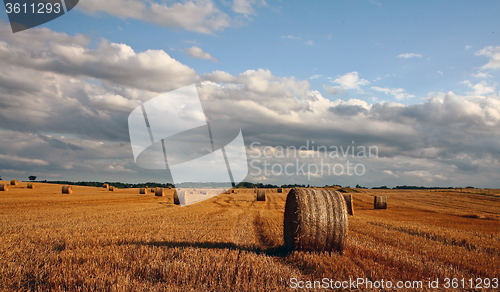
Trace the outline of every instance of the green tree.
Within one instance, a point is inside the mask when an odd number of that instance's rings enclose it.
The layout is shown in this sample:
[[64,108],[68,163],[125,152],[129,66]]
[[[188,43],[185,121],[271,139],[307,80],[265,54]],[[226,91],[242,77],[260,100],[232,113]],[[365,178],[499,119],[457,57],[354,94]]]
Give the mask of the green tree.
[[29,180],[31,181],[35,181],[37,177],[35,176],[29,176]]

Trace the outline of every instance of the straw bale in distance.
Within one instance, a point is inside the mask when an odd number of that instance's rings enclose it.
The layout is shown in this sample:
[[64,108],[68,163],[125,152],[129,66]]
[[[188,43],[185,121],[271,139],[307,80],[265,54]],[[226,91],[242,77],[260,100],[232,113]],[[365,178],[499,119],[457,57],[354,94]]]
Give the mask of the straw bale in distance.
[[387,200],[386,196],[375,196],[374,199],[374,209],[387,209]]
[[35,184],[33,183],[28,183],[27,186],[28,189],[34,189],[35,188]]
[[8,189],[8,184],[1,184],[0,187],[0,191],[7,191]]
[[109,191],[110,191],[114,192],[115,191],[115,187],[113,186],[109,186]]
[[344,198],[346,203],[347,209],[349,215],[353,215],[353,210],[352,199],[352,195],[343,195]]
[[265,201],[266,199],[266,194],[265,190],[258,190],[257,193],[257,201]]
[[62,193],[65,194],[72,194],[72,186],[66,185],[62,187]]
[[164,188],[159,187],[155,189],[155,196],[164,196]]
[[342,196],[339,192],[331,190],[319,189],[320,190],[294,188],[288,193],[286,201],[284,217],[284,242],[287,250],[322,251],[334,251],[342,253],[346,244],[348,232],[348,223],[346,203]]
[[277,193],[283,193],[283,188],[278,188],[277,191]]
[[140,194],[146,194],[147,192],[147,188],[140,188]]
[[11,180],[10,184],[14,186],[17,186],[18,184],[18,180],[12,179],[14,180]]
[[103,184],[103,188],[109,189],[107,188],[109,188],[109,184]]
[[[174,204],[179,205],[180,205],[179,197],[177,191],[178,190],[174,190],[173,198],[174,200]],[[185,191],[180,191],[183,192],[185,195]]]

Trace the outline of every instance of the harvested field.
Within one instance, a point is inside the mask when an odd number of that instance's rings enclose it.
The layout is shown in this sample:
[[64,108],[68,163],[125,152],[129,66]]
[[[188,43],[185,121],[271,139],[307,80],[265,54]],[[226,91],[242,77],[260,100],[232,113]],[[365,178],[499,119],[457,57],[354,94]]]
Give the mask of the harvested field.
[[[450,191],[429,192],[424,190],[361,190],[352,197],[357,216],[349,216],[349,234],[343,256],[336,253],[299,252],[285,253],[283,247],[283,215],[286,193],[267,193],[266,202],[256,202],[254,190],[238,190],[237,194],[223,194],[183,208],[173,203],[173,189],[165,189],[165,196],[141,195],[138,189],[117,189],[111,192],[103,188],[73,186],[73,194],[61,194],[61,185],[37,183],[36,189],[28,191],[26,183],[20,182],[18,186],[0,193],[0,290],[62,291],[75,290],[159,291],[288,291],[293,277],[300,281],[312,281],[327,278],[337,282],[361,277],[373,281],[423,281],[423,289],[407,289],[403,291],[435,291],[426,287],[429,279],[438,279],[442,288],[446,277],[459,279],[494,278],[500,276],[500,195],[488,193],[469,193]],[[386,196],[391,207],[384,211],[373,210],[373,196]],[[359,291],[382,291],[360,287]],[[462,291],[467,289],[448,289],[444,291]],[[498,289],[483,289],[480,291],[498,291]]]

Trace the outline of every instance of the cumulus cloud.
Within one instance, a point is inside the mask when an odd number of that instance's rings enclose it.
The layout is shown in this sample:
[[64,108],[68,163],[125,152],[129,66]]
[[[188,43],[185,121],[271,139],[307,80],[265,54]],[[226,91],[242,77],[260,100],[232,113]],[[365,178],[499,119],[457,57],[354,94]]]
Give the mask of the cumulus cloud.
[[472,84],[469,80],[464,80],[466,81],[462,82],[475,91],[469,92],[466,94],[480,96],[491,94],[495,92],[496,84],[492,85],[488,85],[486,81],[482,80],[482,81],[476,84]]
[[422,58],[422,55],[421,54],[411,53],[406,53],[398,55],[399,58],[405,58],[403,59],[414,58]]
[[251,14],[255,14],[255,11],[253,7],[254,5],[267,6],[267,3],[263,0],[234,0],[232,7],[233,11],[237,13],[248,15]]
[[205,52],[200,48],[196,46],[192,46],[194,47],[188,48],[185,51],[187,55],[193,58],[203,59],[212,61],[213,62],[218,62],[218,60],[209,54],[210,53]]
[[[167,181],[166,173],[140,169],[134,164],[128,134],[127,115],[134,107],[163,92],[196,82],[202,105],[209,120],[242,130],[248,148],[254,141],[263,146],[302,146],[313,141],[318,146],[377,146],[378,158],[367,160],[355,158],[350,161],[365,164],[366,173],[363,177],[351,176],[312,175],[309,182],[305,176],[295,177],[249,176],[248,180],[276,183],[306,183],[322,185],[329,183],[373,185],[429,184],[456,185],[493,183],[500,168],[500,97],[488,88],[495,85],[488,83],[469,84],[475,94],[462,96],[451,92],[434,94],[421,104],[407,105],[392,102],[371,104],[356,98],[331,100],[312,88],[310,82],[290,76],[277,76],[267,69],[253,69],[234,74],[222,71],[216,71],[199,76],[194,70],[172,58],[163,51],[136,52],[124,44],[115,44],[104,41],[94,49],[86,37],[55,33],[47,29],[32,29],[13,39],[10,34],[0,34],[0,165],[11,174],[28,172],[41,178],[59,176],[63,179],[116,180],[133,182],[149,180]],[[333,80],[334,86],[325,86],[325,91],[355,90],[359,92],[370,83],[354,71],[337,77]],[[412,97],[400,88],[372,87],[373,90],[401,98]],[[317,158],[306,158],[300,162],[320,163]],[[346,163],[346,158],[334,158],[331,162]],[[280,163],[295,162],[294,158],[276,161]],[[28,48],[30,37],[36,41]]]
[[79,3],[78,8],[90,14],[98,14],[102,12],[124,19],[136,19],[151,22],[157,25],[177,29],[179,28],[191,31],[207,34],[211,34],[217,31],[231,26],[232,21],[228,15],[220,11],[211,0],[190,1],[186,1],[182,3],[174,3],[170,5],[162,3],[150,2],[146,2],[135,0],[109,0],[105,1],[95,0],[86,0]]
[[500,68],[500,46],[496,46],[496,47],[492,46],[488,46],[478,51],[474,54],[477,56],[485,56],[490,58],[489,62],[481,67],[481,69],[496,69]]
[[333,87],[328,87],[324,88],[331,93],[335,95],[334,90],[336,90],[339,92],[344,92],[345,90],[349,90],[353,89],[357,91],[359,93],[363,93],[363,91],[360,87],[371,83],[367,80],[359,78],[358,73],[359,72],[353,71],[340,76],[338,76],[333,80],[331,82],[340,85]]
[[398,100],[406,99],[411,98],[416,96],[405,92],[405,90],[401,88],[386,88],[378,87],[375,86],[370,88],[376,91],[391,95]]

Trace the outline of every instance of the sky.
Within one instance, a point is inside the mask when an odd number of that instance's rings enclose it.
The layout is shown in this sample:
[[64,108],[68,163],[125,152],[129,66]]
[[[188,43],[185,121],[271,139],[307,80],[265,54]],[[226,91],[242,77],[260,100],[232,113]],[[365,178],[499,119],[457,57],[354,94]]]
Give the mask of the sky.
[[[246,181],[279,184],[390,186],[403,185],[499,188],[500,159],[500,26],[498,1],[282,1],[246,0],[198,1],[80,0],[77,7],[65,15],[33,29],[12,33],[5,10],[0,9],[0,176],[4,179],[26,179],[30,175],[49,180],[147,182],[172,182],[166,171],[142,169],[135,164],[131,148],[127,120],[129,114],[142,103],[167,92],[195,83],[206,115],[241,129],[247,151],[249,171]],[[308,155],[289,150],[306,146]],[[362,149],[374,149],[371,158]],[[355,148],[354,155],[346,155],[346,150]],[[290,174],[284,173],[286,164]]]

